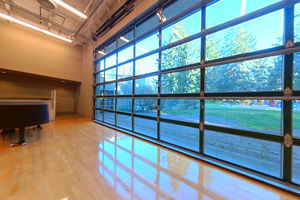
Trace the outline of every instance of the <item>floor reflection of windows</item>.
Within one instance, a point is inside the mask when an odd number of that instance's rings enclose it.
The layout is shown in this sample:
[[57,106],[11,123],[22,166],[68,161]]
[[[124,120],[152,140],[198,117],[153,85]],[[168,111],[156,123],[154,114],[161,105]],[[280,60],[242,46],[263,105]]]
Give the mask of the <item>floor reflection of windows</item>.
[[[181,197],[184,198],[187,194],[183,191],[188,191],[188,196],[193,199],[197,197],[197,187],[199,170],[197,162],[191,163],[189,159],[181,157],[178,158],[173,154],[164,150],[160,150],[156,147],[148,143],[125,136],[120,135],[112,137],[99,144],[99,160],[100,164],[99,169],[99,173],[103,176],[110,186],[116,190],[121,196],[127,199],[131,199],[135,198],[140,199],[156,199],[160,198],[164,199]],[[194,184],[194,188],[189,185]]]
[[122,134],[117,133],[99,144],[99,174],[102,175],[110,186],[114,190],[125,199],[230,199],[233,193],[238,193],[246,199],[249,195],[249,191],[258,191],[259,198],[264,198],[266,194],[271,199],[279,199],[280,197],[275,194],[251,183],[218,170],[200,164],[184,156],[180,156],[176,153],[162,149],[137,139],[132,138]]
[[203,187],[212,194],[218,195],[220,199],[232,199],[233,193],[241,199],[249,199],[249,195],[255,195],[255,199],[267,199],[278,200],[281,198],[272,192],[264,189],[247,181],[237,178],[219,170],[215,170],[211,168],[205,167],[203,170]]

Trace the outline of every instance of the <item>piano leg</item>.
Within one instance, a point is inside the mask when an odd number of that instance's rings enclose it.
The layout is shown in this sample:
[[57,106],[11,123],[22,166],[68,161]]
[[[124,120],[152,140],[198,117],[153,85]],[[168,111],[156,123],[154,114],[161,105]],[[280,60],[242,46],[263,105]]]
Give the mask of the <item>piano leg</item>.
[[19,141],[11,144],[11,146],[22,145],[26,145],[28,142],[29,141],[25,139],[25,127],[21,128],[19,128]]

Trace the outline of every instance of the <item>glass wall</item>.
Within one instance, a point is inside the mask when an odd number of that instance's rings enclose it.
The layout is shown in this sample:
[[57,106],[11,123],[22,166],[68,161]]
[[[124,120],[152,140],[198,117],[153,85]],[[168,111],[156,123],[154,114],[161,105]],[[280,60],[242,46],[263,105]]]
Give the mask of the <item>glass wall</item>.
[[[175,0],[162,5],[133,25],[124,29],[123,33],[114,36],[96,48],[95,52],[102,51],[107,53],[99,58],[95,56],[95,72],[94,117],[96,122],[113,125],[119,129],[128,131],[147,138],[155,139],[163,144],[171,145],[208,158],[213,158],[251,172],[261,173],[271,178],[283,180],[291,184],[300,184],[299,174],[300,150],[300,54],[299,49],[300,43],[299,34],[300,4],[280,0],[252,1],[238,0],[234,1],[224,0],[214,1],[205,6],[198,0],[187,1]],[[287,164],[283,160],[293,160],[292,173]],[[287,139],[290,134],[294,143],[289,147]]]

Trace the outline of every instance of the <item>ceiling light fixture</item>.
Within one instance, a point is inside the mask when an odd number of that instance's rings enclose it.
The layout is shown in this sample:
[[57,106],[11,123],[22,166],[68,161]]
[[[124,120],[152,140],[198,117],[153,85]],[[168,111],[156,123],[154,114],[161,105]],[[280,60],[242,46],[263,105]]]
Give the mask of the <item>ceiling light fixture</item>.
[[2,13],[0,13],[0,18],[6,19],[8,20],[16,23],[27,27],[41,32],[51,36],[65,41],[70,43],[73,41],[69,39],[53,33],[40,28],[30,24],[14,18],[9,16]]
[[86,15],[72,7],[64,2],[60,0],[53,0],[54,2],[68,10],[84,19],[88,18],[87,17]]
[[98,53],[102,54],[103,55],[108,55],[104,52],[99,50]]
[[119,38],[125,42],[129,42],[130,41],[126,38],[122,36]]

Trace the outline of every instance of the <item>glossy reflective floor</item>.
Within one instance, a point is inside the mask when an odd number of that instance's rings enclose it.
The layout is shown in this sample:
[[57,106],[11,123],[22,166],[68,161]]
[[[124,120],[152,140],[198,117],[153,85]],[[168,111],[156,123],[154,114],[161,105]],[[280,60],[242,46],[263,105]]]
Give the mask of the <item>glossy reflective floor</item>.
[[0,136],[0,199],[7,200],[12,199],[63,200],[116,199],[182,199],[186,200],[199,199],[203,200],[216,199],[221,200],[228,199],[232,200],[239,199],[243,200],[250,199],[285,200],[300,199],[290,194],[280,190],[197,160],[189,157],[102,126],[92,122],[88,119],[82,118],[70,118],[66,117],[45,125],[43,130],[27,130],[27,138],[31,141],[27,146],[15,147],[9,147],[9,142],[15,139],[15,135]]

